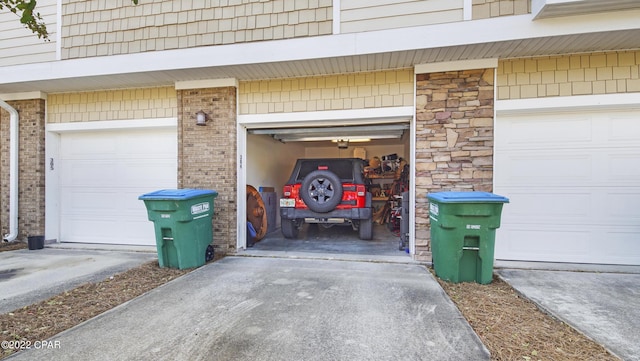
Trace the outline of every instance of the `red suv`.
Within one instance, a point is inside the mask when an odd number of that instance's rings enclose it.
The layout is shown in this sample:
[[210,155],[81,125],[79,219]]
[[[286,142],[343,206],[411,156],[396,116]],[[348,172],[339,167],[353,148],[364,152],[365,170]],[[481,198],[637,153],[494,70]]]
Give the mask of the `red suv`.
[[364,160],[356,158],[327,158],[323,159],[298,159],[291,175],[287,183],[283,188],[283,196],[280,200],[281,230],[285,238],[296,238],[299,230],[304,223],[317,223],[327,227],[335,225],[351,225],[354,230],[358,230],[360,239],[371,240],[373,235],[372,210],[372,198],[371,193],[367,191],[364,178]]

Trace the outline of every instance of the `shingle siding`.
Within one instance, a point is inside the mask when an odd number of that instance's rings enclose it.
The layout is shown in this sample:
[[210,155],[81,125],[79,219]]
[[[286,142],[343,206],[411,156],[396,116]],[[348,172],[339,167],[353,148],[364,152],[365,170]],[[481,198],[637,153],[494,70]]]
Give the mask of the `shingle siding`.
[[497,74],[498,88],[498,99],[502,100],[513,99],[538,98],[560,96],[591,95],[640,92],[640,51],[621,51],[616,52],[564,55],[559,56],[504,60],[500,61]]
[[137,6],[126,0],[68,0],[63,3],[62,28],[62,58],[66,59],[167,50],[216,45],[332,34],[332,1],[245,0],[241,1],[219,0],[196,1],[160,0],[141,1]]

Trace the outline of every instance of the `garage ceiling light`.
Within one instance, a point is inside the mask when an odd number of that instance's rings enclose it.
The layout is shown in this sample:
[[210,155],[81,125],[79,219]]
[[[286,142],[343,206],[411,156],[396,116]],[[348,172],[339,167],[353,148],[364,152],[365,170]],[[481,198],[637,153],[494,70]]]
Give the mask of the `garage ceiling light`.
[[332,142],[337,143],[338,143],[341,141],[347,141],[350,143],[366,142],[370,142],[371,140],[371,138],[348,138],[344,139],[333,139]]

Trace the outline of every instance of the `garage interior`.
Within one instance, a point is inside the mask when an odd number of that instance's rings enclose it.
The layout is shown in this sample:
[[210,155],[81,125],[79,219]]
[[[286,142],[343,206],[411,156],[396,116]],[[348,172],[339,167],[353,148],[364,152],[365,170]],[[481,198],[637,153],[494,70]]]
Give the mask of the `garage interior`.
[[[408,199],[408,192],[410,167],[410,122],[401,122],[357,125],[309,126],[269,128],[255,127],[247,131],[246,185],[259,191],[267,211],[268,227],[263,237],[252,238],[251,232],[247,232],[247,248],[257,251],[272,251],[339,254],[352,254],[376,256],[409,256],[408,228],[409,206],[406,198],[403,210],[403,196]],[[353,158],[365,159],[365,178],[373,197],[374,217],[374,238],[370,240],[360,240],[357,232],[347,225],[338,225],[327,227],[317,224],[303,224],[297,239],[285,239],[280,228],[279,199],[282,195],[282,190],[298,158]],[[247,210],[249,224],[251,209],[248,205]]]

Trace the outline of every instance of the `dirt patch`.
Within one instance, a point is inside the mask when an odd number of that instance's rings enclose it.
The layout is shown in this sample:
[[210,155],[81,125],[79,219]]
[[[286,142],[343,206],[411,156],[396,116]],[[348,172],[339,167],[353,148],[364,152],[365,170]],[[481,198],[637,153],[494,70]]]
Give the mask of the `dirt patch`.
[[[467,283],[452,284],[438,280],[445,291],[457,306],[491,353],[493,360],[517,360],[526,361],[549,360],[596,360],[601,361],[618,360],[601,346],[587,338],[569,326],[539,310],[536,305],[521,296],[505,282],[496,277],[490,285]],[[0,316],[0,341],[25,341],[44,340],[191,271],[162,268],[154,261],[98,282],[84,285],[46,300]],[[0,359],[14,352],[14,350],[0,349]],[[10,250],[6,243],[1,243],[0,252]],[[17,249],[27,248],[23,242]]]

